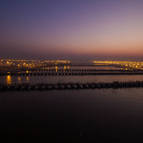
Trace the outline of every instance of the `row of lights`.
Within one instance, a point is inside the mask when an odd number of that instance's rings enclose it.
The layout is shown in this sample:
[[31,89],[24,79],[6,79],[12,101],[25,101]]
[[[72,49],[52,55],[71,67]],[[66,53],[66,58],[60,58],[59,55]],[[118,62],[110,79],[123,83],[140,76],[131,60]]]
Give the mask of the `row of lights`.
[[139,62],[129,61],[93,61],[94,64],[98,64],[109,65],[118,65],[122,67],[125,67],[125,69],[143,69],[143,62]]

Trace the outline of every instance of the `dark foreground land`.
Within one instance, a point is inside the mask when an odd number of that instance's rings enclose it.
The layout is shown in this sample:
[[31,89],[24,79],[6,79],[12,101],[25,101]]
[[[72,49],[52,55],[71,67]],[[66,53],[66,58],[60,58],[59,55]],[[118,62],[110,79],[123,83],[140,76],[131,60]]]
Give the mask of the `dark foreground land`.
[[142,142],[143,120],[143,88],[127,88],[125,89],[116,89],[74,90],[61,90],[47,91],[39,92],[41,91],[23,92],[6,92],[0,93],[0,131],[1,139],[4,138],[6,143],[7,140],[18,142],[51,142],[98,142],[96,143],[105,142],[121,143],[132,142]]

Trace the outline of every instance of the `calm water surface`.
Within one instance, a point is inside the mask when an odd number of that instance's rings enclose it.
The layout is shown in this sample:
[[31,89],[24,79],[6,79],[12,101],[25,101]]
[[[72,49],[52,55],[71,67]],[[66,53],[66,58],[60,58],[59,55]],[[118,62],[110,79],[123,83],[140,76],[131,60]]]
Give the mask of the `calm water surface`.
[[143,88],[133,88],[131,89],[113,89],[91,90],[74,90],[39,92],[8,92],[0,93],[0,112],[1,116],[0,119],[1,135],[5,134],[13,139],[16,135],[21,137],[21,142],[23,141],[27,142],[30,141],[27,137],[31,137],[31,141],[35,140],[45,141],[46,140],[51,142],[56,140],[58,142],[62,141],[71,142],[107,142],[107,141],[116,143],[117,142],[125,142],[129,141],[138,142],[142,139],[143,127]]
[[9,76],[1,76],[0,79],[0,84],[12,84],[19,83],[17,84],[26,83],[32,84],[39,83],[63,83],[76,82],[80,83],[95,82],[105,82],[122,81],[143,81],[143,75],[107,75],[87,76],[30,76],[24,76],[26,77],[20,76],[13,76],[7,75]]

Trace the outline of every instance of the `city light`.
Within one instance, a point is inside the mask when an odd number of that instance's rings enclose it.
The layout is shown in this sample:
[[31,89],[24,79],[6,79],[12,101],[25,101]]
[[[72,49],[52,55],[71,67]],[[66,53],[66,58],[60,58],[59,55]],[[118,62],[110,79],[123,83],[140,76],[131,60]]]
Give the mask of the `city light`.
[[111,65],[118,66],[123,70],[143,70],[143,62],[131,61],[93,61],[93,64],[98,65]]

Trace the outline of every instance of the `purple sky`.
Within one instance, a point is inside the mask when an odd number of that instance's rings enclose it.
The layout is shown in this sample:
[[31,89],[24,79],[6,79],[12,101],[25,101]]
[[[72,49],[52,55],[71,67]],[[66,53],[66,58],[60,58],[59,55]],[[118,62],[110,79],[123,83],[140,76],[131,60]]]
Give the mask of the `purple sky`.
[[25,57],[40,58],[73,58],[79,57],[84,59],[100,57],[139,57],[143,56],[143,1],[141,0],[1,0],[0,3],[0,49],[0,57],[14,57],[21,58]]

